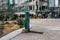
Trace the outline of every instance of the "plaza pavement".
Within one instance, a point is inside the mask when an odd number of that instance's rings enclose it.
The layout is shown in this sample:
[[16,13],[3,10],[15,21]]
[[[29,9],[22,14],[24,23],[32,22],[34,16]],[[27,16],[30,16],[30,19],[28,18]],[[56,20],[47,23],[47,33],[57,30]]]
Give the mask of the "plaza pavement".
[[40,34],[32,33],[25,33],[27,34],[22,33],[11,39],[12,40],[60,40],[60,19],[30,19],[30,26],[32,27],[31,30],[32,31],[44,32],[44,34]]

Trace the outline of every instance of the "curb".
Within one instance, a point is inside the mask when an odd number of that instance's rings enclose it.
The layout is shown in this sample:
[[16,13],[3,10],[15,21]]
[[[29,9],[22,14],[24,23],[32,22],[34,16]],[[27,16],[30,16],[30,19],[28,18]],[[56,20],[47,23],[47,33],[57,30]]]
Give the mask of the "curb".
[[0,40],[9,40],[13,38],[17,35],[21,33],[24,28],[20,28],[22,29],[19,29],[8,34],[0,38]]

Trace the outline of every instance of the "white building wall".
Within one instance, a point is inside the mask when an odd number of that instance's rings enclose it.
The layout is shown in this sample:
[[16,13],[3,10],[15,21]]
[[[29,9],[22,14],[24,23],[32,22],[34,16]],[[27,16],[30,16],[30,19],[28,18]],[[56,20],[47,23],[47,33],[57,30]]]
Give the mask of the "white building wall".
[[24,3],[24,2],[28,0],[15,0],[15,3],[18,4]]
[[58,0],[55,0],[55,7],[58,7]]
[[59,7],[58,2],[58,0],[49,0],[49,7]]

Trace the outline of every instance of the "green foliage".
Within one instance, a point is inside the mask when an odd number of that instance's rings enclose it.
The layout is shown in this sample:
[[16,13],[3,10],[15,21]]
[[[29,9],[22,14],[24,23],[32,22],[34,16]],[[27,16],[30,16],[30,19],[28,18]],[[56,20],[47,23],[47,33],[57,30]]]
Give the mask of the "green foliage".
[[23,26],[24,24],[24,20],[19,18],[17,20],[18,25],[19,25]]
[[5,18],[4,17],[3,15],[0,15],[0,19],[1,21]]
[[16,14],[12,14],[12,20],[16,20],[18,17]]
[[4,23],[7,24],[9,24],[9,22]]

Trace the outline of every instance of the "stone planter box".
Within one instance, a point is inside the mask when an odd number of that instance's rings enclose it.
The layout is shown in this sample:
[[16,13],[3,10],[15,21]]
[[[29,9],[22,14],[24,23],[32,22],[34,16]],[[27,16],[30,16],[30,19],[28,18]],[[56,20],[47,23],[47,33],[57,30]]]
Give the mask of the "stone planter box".
[[3,29],[4,29],[3,25],[0,24],[0,38],[3,34]]

